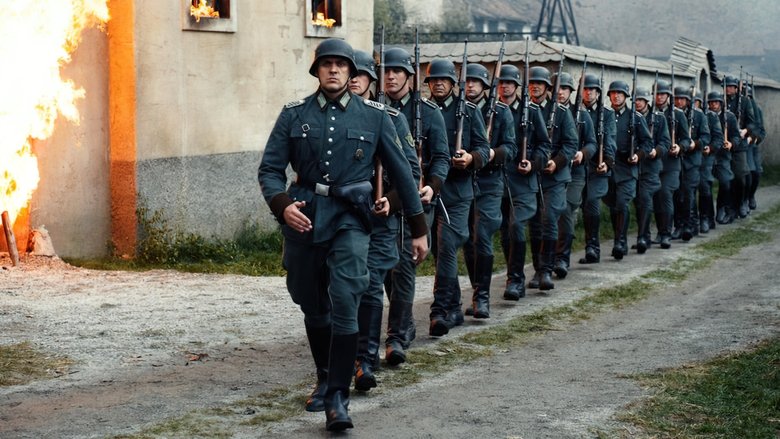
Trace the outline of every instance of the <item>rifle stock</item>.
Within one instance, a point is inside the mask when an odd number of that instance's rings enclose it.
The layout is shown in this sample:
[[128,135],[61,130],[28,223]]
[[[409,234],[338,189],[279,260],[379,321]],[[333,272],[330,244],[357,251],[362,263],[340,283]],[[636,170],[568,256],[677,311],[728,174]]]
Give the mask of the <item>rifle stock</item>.
[[[385,28],[382,24],[381,29],[380,51],[379,56],[380,60],[379,65],[379,75],[377,87],[377,101],[382,104],[384,104],[385,90],[384,86],[385,78],[384,70],[385,62]],[[380,159],[377,158],[375,169],[375,176],[376,180],[375,185],[375,200],[381,199],[384,195],[384,191],[383,166]]]
[[457,124],[455,152],[459,151],[463,149],[463,136],[465,116],[466,106],[466,97],[465,93],[468,58],[468,38],[464,42],[464,50],[458,84],[459,89],[456,113]]
[[415,75],[413,85],[413,102],[414,110],[413,131],[416,151],[421,173],[419,184],[419,190],[425,186],[424,178],[425,170],[423,164],[423,145],[422,126],[421,107],[422,103],[421,99],[421,82],[420,59],[419,28],[415,27],[414,65]]
[[575,120],[578,125],[582,123],[580,119],[581,108],[583,103],[583,96],[584,84],[587,66],[587,54],[584,57],[582,70],[577,91],[577,96],[575,100],[574,107],[576,112],[575,115]]
[[[602,97],[600,91],[599,97],[597,103],[597,113],[598,127],[597,132],[599,145],[598,146],[598,159],[599,167],[604,161],[604,139],[605,135],[604,128],[604,105]],[[602,65],[601,71],[601,75],[599,81],[599,90],[603,90],[604,76],[604,66]]]
[[630,135],[630,142],[629,159],[633,158],[636,150],[636,94],[637,72],[637,55],[634,58],[633,74],[631,96],[632,103],[630,111],[631,111],[630,125],[629,129]]
[[564,58],[564,51],[562,48],[561,53],[561,57],[556,77],[556,80],[551,98],[551,102],[552,108],[547,125],[548,132],[551,143],[553,143],[553,135],[555,127],[555,120],[557,105],[558,95],[560,87],[560,77],[563,70]]
[[523,136],[521,144],[520,158],[519,167],[527,158],[528,135],[529,117],[529,108],[528,81],[530,68],[529,65],[529,37],[525,37],[525,43],[524,71],[521,95],[521,104],[522,108],[521,125],[523,132]]

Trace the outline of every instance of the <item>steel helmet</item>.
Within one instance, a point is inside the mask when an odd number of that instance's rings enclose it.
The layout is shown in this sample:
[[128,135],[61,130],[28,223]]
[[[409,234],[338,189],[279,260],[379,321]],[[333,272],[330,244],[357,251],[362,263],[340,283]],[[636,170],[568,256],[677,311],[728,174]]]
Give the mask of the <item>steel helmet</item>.
[[316,48],[314,60],[310,68],[309,73],[313,76],[317,77],[317,68],[321,58],[332,56],[345,58],[349,61],[351,76],[355,75],[357,71],[354,58],[354,51],[350,44],[343,40],[335,38],[330,38],[321,42]]
[[608,93],[615,91],[623,93],[626,97],[630,96],[628,84],[624,81],[620,80],[612,81],[609,86]]
[[674,94],[676,98],[685,98],[689,100],[689,102],[692,98],[691,91],[692,90],[688,87],[679,86],[674,88]]
[[483,83],[486,88],[490,86],[489,77],[488,73],[487,68],[480,64],[474,63],[470,63],[467,65],[466,78],[469,79],[475,79],[479,80]]
[[586,74],[584,84],[584,88],[589,89],[587,88],[596,89],[601,93],[601,89],[600,78],[593,74]]
[[671,84],[667,81],[663,80],[659,80],[657,84],[657,87],[656,94],[666,94],[671,95],[672,91],[671,88]]
[[551,76],[549,71],[547,68],[539,66],[535,66],[530,68],[529,77],[530,75],[529,82],[543,82],[552,88]]
[[636,98],[637,100],[642,99],[649,103],[652,101],[652,95],[649,88],[645,87],[637,87],[636,90]]
[[707,95],[707,102],[718,101],[722,103],[724,101],[722,92],[714,91],[713,92],[709,92]]
[[385,64],[379,68],[400,68],[405,70],[410,75],[415,75],[415,71],[412,62],[410,54],[404,49],[397,47],[393,47],[385,50],[384,56],[385,60]]
[[728,86],[738,86],[738,79],[732,76],[726,76],[725,79],[725,85]]
[[453,62],[440,58],[436,58],[431,61],[428,66],[426,78],[423,82],[428,83],[430,79],[437,78],[443,78],[450,79],[453,83],[457,83],[458,80]]
[[362,72],[367,73],[372,80],[377,80],[376,69],[376,64],[372,54],[365,51],[359,50],[354,51],[355,62],[357,69],[358,73]]
[[564,73],[560,73],[560,88],[567,87],[572,91],[576,89],[573,78],[570,73],[562,72]]
[[499,79],[501,81],[514,82],[518,86],[522,85],[521,77],[519,69],[513,65],[509,64],[507,65],[502,65],[500,72]]

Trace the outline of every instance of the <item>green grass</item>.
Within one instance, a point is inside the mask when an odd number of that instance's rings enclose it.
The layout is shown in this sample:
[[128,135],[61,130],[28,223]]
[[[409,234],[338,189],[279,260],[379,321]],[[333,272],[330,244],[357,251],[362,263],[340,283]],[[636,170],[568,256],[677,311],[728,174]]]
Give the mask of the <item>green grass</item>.
[[8,345],[0,345],[0,386],[8,386],[24,384],[35,380],[60,376],[67,372],[68,368],[73,362],[67,358],[51,356],[34,348],[28,341],[16,344]]
[[[653,390],[654,396],[632,406],[629,411],[620,416],[620,420],[631,424],[641,430],[630,437],[677,438],[777,438],[780,434],[780,339],[776,338],[762,343],[753,350],[725,356],[708,362],[635,377],[643,385]],[[613,432],[611,436],[624,437],[620,432]]]

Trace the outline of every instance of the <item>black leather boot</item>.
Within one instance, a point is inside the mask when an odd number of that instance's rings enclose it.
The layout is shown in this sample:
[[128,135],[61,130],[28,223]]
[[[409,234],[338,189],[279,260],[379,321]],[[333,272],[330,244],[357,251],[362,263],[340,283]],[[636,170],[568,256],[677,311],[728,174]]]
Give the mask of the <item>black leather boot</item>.
[[480,255],[476,266],[475,275],[475,281],[474,292],[472,302],[473,314],[474,318],[481,319],[486,319],[490,317],[489,304],[490,288],[492,277],[493,262],[494,258],[493,255]]
[[412,315],[413,303],[396,300],[391,300],[389,305],[386,346],[386,353],[385,360],[390,366],[395,366],[406,361],[406,356],[405,351],[408,347],[411,341],[408,336],[410,329],[413,324]]
[[658,215],[662,222],[659,224],[660,246],[663,249],[669,249],[671,246],[671,228],[672,218],[671,214],[666,213],[662,213]]
[[751,171],[751,183],[748,194],[748,206],[750,210],[754,210],[757,208],[757,204],[755,196],[758,186],[759,186],[760,174],[758,171]]
[[379,356],[378,352],[379,348],[381,332],[381,326],[383,307],[371,306],[361,303],[358,309],[358,323],[359,329],[358,348],[355,366],[355,389],[361,391],[367,391],[377,386],[377,383],[373,372],[379,367]]
[[649,209],[642,207],[637,207],[637,223],[638,227],[636,248],[638,254],[644,254],[650,246],[649,239],[648,241],[650,221],[650,213]]
[[327,389],[329,352],[331,337],[331,327],[329,326],[319,328],[306,325],[306,330],[311,352],[315,362],[317,377],[317,382],[305,404],[305,410],[311,412],[325,411],[324,403],[324,399]]
[[534,275],[531,280],[526,287],[533,289],[539,288],[539,284],[541,279],[541,257],[540,253],[541,249],[542,241],[538,239],[532,238],[531,241],[532,263],[534,268]]
[[327,431],[342,431],[349,428],[353,428],[353,423],[348,413],[349,399],[349,389],[353,374],[353,370],[357,348],[358,333],[342,335],[333,334],[330,349],[329,373],[327,383],[328,388],[325,397],[326,427]]
[[451,323],[452,327],[462,325],[464,322],[464,314],[462,308],[462,292],[457,278],[454,278],[450,284],[451,292],[451,305],[447,313],[447,318]]
[[625,221],[626,216],[624,211],[618,211],[616,210],[611,212],[611,219],[613,227],[614,236],[613,241],[613,248],[611,254],[615,260],[621,260],[626,252],[622,245],[622,241],[624,233]]
[[565,279],[568,273],[568,270],[570,266],[571,250],[573,241],[576,236],[566,234],[557,243],[554,266],[553,271],[559,279]]
[[583,218],[585,231],[585,242],[586,246],[585,251],[585,256],[579,260],[579,264],[585,264],[600,263],[600,245],[599,234],[600,218],[598,217],[586,216]]
[[507,268],[507,276],[506,287],[503,296],[504,300],[511,300],[516,301],[525,296],[525,280],[524,269],[526,254],[526,241],[517,241],[512,243],[509,254],[509,260]]
[[454,306],[459,306],[459,294],[458,300],[453,307],[453,293],[454,289],[453,285],[458,286],[457,280],[448,279],[436,277],[434,287],[434,299],[431,306],[429,335],[434,336],[442,336],[447,334],[454,324],[448,317]]
[[543,291],[554,289],[554,284],[552,280],[552,273],[555,261],[556,249],[556,240],[545,240],[542,244],[540,256],[541,258],[541,275],[539,285],[539,289]]

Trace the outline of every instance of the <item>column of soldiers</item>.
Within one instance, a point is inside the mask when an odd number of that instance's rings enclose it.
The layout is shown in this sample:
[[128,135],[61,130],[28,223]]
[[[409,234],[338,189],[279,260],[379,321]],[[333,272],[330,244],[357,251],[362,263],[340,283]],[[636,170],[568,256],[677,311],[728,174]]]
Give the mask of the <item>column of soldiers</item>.
[[[371,53],[355,50],[345,41],[330,38],[318,46],[309,72],[320,81],[315,93],[284,106],[269,138],[258,173],[263,195],[282,227],[287,284],[292,300],[300,306],[318,380],[305,405],[307,411],[325,411],[327,430],[338,431],[354,427],[348,412],[350,387],[366,392],[378,385],[375,373],[380,364],[383,295],[389,300],[384,359],[390,367],[403,363],[416,332],[413,315],[416,267],[431,248],[436,267],[428,335],[441,338],[465,321],[458,275],[458,253],[462,248],[472,293],[466,314],[478,320],[490,318],[490,288],[494,265],[493,236],[499,231],[507,269],[503,300],[518,301],[528,289],[554,290],[553,273],[560,279],[568,277],[578,209],[583,211],[585,254],[579,264],[600,263],[601,202],[609,209],[613,232],[612,258],[620,261],[628,252],[629,205],[634,202],[638,232],[634,248],[642,255],[652,246],[650,220],[655,212],[660,248],[669,248],[675,235],[686,240],[755,209],[755,186],[761,171],[757,145],[763,140],[759,106],[726,77],[727,98],[715,90],[706,95],[707,108],[701,110],[702,98],[685,89],[673,90],[663,81],[632,91],[624,80],[613,81],[607,89],[608,101],[602,97],[603,79],[583,71],[579,91],[571,75],[537,66],[521,70],[504,64],[493,79],[485,66],[469,63],[460,81],[454,63],[441,58],[430,61],[425,79],[431,99],[420,96],[419,60],[400,47],[384,49],[378,67]],[[535,275],[526,283],[524,266],[529,246]],[[715,179],[719,185],[717,206],[711,194]],[[581,93],[581,105],[572,103],[572,93]],[[488,99],[493,83],[499,99]],[[288,164],[296,175],[288,183]]]

